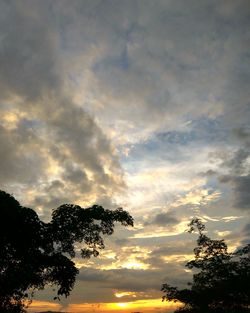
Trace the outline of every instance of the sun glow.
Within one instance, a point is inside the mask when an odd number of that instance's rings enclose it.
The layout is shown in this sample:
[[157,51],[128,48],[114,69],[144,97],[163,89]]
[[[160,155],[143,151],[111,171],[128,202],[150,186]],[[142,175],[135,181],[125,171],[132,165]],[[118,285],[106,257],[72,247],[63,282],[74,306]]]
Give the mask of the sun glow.
[[65,312],[78,313],[83,313],[81,312],[90,313],[94,313],[92,312],[101,313],[112,313],[119,312],[130,313],[134,311],[139,311],[143,310],[143,312],[152,313],[156,312],[156,310],[164,310],[164,312],[171,312],[178,307],[181,303],[167,302],[162,302],[160,298],[156,299],[152,299],[136,300],[129,302],[107,303],[91,303],[71,304],[66,307],[62,307],[60,304],[50,303],[52,302],[33,301],[33,302],[29,309],[29,312],[34,312],[48,310],[61,310]]
[[121,266],[122,268],[133,269],[147,269],[148,267],[148,265],[137,261],[136,260],[133,260],[129,261],[125,263],[124,262]]
[[126,308],[128,305],[128,303],[117,303],[117,306],[120,308]]

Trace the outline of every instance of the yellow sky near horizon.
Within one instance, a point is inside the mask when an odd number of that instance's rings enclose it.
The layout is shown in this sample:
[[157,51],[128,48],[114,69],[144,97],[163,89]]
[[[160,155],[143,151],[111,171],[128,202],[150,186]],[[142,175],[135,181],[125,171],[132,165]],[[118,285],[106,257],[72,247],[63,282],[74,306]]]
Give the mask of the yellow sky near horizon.
[[105,303],[90,303],[70,304],[69,306],[65,307],[58,303],[45,301],[40,301],[34,300],[30,306],[28,312],[33,313],[33,312],[48,311],[58,311],[74,313],[91,313],[95,312],[112,313],[120,313],[143,312],[151,313],[158,312],[163,312],[161,311],[172,313],[179,305],[179,303],[169,302],[164,302],[160,299],[137,300],[129,302]]

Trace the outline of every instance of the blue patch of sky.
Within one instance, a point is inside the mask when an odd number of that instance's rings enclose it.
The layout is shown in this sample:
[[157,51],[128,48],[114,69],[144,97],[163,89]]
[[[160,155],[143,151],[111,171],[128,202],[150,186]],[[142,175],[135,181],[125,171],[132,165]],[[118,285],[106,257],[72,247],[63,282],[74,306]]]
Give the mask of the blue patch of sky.
[[176,132],[162,133],[157,135],[159,136],[168,139],[170,143],[183,145],[187,145],[193,142],[202,145],[207,145],[214,144],[212,145],[221,144],[227,144],[230,140],[232,134],[231,129],[228,125],[224,125],[220,118],[213,119],[205,117],[203,117],[192,121],[190,125],[190,130],[186,132]]
[[223,125],[222,120],[221,122],[220,118],[215,119],[204,117],[192,121],[191,127],[191,132],[193,135],[192,139],[194,140],[192,141],[198,141],[201,143],[208,144],[215,143],[227,143],[231,136],[231,129],[227,126]]
[[129,156],[123,159],[124,162],[135,159],[139,159],[146,156],[148,159],[158,157],[159,159],[177,162],[185,160],[185,155],[182,154],[183,147],[191,147],[213,145],[225,145],[230,140],[231,130],[222,125],[218,119],[210,119],[205,117],[193,121],[189,130],[185,132],[179,131],[173,131],[161,132],[156,134],[146,141],[134,145]]

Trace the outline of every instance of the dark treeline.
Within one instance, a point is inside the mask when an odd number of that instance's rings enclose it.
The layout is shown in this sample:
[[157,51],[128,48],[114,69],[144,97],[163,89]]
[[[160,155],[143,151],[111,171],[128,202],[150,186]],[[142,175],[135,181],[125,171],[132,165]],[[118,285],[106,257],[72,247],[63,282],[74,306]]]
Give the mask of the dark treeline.
[[161,287],[164,293],[163,300],[184,302],[184,306],[176,311],[184,313],[243,313],[250,312],[250,244],[238,249],[234,253],[229,253],[227,245],[224,240],[212,240],[204,233],[205,227],[199,219],[194,218],[189,225],[189,232],[198,231],[197,245],[194,250],[194,259],[187,263],[186,267],[190,269],[196,269],[197,273],[193,275],[193,281],[189,283],[190,288],[181,290],[166,283]]
[[[124,209],[109,210],[97,205],[87,208],[82,208],[77,205],[65,204],[52,211],[52,220],[47,223],[41,221],[34,210],[21,206],[15,198],[4,191],[0,191],[0,208],[1,212],[0,227],[0,313],[24,313],[26,308],[31,302],[34,291],[43,289],[47,284],[57,287],[55,299],[59,299],[60,296],[68,296],[73,288],[78,271],[72,260],[76,254],[74,243],[84,243],[80,254],[84,259],[93,256],[98,256],[99,250],[104,248],[103,234],[112,235],[116,222],[120,222],[124,226],[133,226],[133,219]],[[194,250],[194,258],[185,265],[190,269],[196,269],[193,280],[187,289],[179,289],[166,283],[162,286],[163,300],[180,302],[184,305],[175,312],[186,313],[243,313],[250,312],[250,244],[242,247],[232,253],[228,253],[228,247],[224,240],[212,240],[205,233],[205,227],[199,219],[194,218],[189,225],[189,232],[198,231],[197,245]]]
[[133,226],[133,219],[127,212],[120,208],[113,210],[109,210],[97,205],[84,209],[77,205],[67,204],[61,206],[53,211],[51,221],[48,223],[41,221],[34,210],[21,206],[17,200],[12,196],[0,190],[0,208],[1,212],[0,227],[0,313],[18,313],[25,312],[25,308],[31,301],[34,290],[41,290],[48,284],[57,287],[57,292],[54,299],[64,296],[68,296],[73,287],[78,271],[72,259],[76,254],[74,246],[75,243],[83,243],[84,247],[81,251],[82,258],[88,258],[92,256],[98,256],[99,250],[104,248],[104,244],[103,235],[110,235],[114,232],[115,222],[119,222],[125,226]]

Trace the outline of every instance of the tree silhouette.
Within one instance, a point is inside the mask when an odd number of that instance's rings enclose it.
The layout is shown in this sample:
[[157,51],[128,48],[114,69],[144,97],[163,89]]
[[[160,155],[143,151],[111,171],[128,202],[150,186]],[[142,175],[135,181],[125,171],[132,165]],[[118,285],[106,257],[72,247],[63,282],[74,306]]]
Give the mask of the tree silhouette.
[[250,244],[230,254],[227,249],[227,245],[224,240],[212,240],[204,234],[205,228],[200,219],[194,218],[189,225],[189,232],[198,231],[197,247],[194,250],[194,256],[196,257],[185,265],[190,269],[197,269],[200,271],[193,275],[193,282],[189,284],[192,288],[179,290],[177,287],[173,287],[168,284],[163,284],[162,290],[165,294],[162,300],[179,301],[185,305],[175,312],[206,313],[212,312],[221,313],[231,313],[250,312]]
[[28,299],[30,300],[35,290],[43,289],[48,284],[58,287],[55,299],[63,295],[67,297],[74,286],[75,279],[78,271],[74,263],[71,259],[76,256],[75,244],[79,243],[83,246],[81,250],[81,257],[86,258],[93,256],[98,256],[99,250],[104,248],[104,244],[103,235],[110,235],[114,232],[115,222],[120,222],[123,226],[133,225],[133,219],[127,212],[120,208],[113,210],[109,210],[97,205],[84,209],[77,205],[65,204],[56,209],[52,213],[52,220],[48,223],[41,221],[34,210],[21,206],[17,200],[12,196],[3,191],[0,191],[0,297],[0,312],[25,312],[25,305]]

